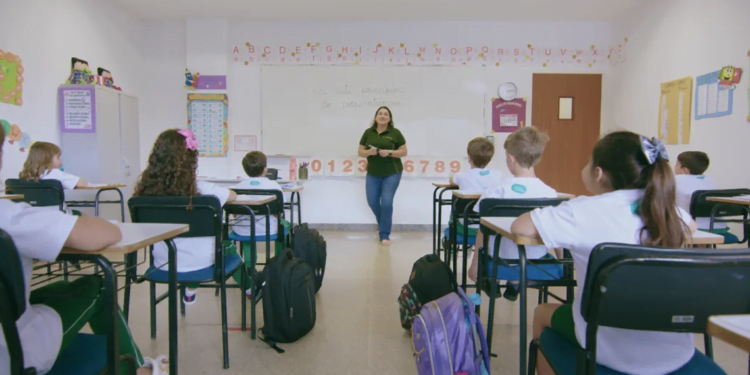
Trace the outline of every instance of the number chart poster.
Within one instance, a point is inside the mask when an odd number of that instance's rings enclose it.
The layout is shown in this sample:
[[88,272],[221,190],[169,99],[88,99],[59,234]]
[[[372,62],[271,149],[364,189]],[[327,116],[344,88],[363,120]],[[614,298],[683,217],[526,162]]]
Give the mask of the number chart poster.
[[188,94],[187,106],[188,126],[193,132],[199,142],[199,152],[201,157],[226,157],[228,150],[228,96],[225,94]]
[[[403,172],[404,177],[442,177],[446,178],[470,169],[467,159],[463,158],[446,159],[426,157],[411,156],[402,159],[404,169]],[[366,175],[367,167],[367,159],[356,157],[312,157],[310,158],[297,158],[298,164],[302,162],[309,163],[308,171],[308,176],[312,177],[317,176],[342,177],[347,176],[353,176],[357,177]]]
[[658,134],[660,139],[669,145],[685,144],[689,144],[690,140],[691,126],[692,93],[693,77],[687,77],[678,80],[662,83],[661,87]]

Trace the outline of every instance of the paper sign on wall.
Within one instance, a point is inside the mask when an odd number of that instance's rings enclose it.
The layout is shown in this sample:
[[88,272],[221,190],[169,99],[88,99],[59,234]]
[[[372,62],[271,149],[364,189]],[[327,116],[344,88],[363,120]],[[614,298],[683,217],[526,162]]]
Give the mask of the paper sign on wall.
[[234,135],[234,152],[248,152],[257,150],[257,137],[253,135]]
[[62,87],[58,89],[59,102],[59,111],[61,132],[94,133],[96,126],[95,113],[96,109],[95,100],[95,88],[66,88]]
[[513,132],[526,125],[526,98],[517,98],[510,101],[505,101],[501,99],[492,98],[492,130],[496,132]]
[[690,134],[692,93],[693,77],[686,77],[681,79],[663,83],[661,85],[661,91],[659,107],[659,111],[658,134],[660,139],[667,144],[673,145],[680,144],[689,144],[690,140]]
[[[463,159],[446,159],[414,156],[416,157],[410,157],[402,158],[404,177],[446,177],[457,174],[470,168],[468,162]],[[308,168],[308,176],[312,177],[317,176],[328,176],[332,177],[349,176],[365,176],[367,171],[367,159],[355,157],[313,157],[309,158],[297,158],[298,163],[305,162],[311,164]]]
[[201,157],[225,157],[228,151],[228,96],[225,94],[188,94],[187,106],[188,122],[188,126],[194,133],[199,143],[199,152]]
[[700,76],[696,77],[695,104],[695,120],[707,118],[731,115],[733,111],[733,90],[727,87],[720,85],[719,78],[720,70]]

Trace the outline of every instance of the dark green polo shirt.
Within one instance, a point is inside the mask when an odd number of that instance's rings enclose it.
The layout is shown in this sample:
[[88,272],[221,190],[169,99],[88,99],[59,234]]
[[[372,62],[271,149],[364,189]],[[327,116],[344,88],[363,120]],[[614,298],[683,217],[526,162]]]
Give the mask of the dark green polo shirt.
[[[399,130],[393,127],[389,127],[382,133],[378,134],[377,127],[369,127],[364,133],[360,141],[360,145],[366,146],[373,146],[379,149],[392,150],[397,150],[402,146],[406,144],[405,138]],[[390,157],[382,157],[379,155],[367,156],[368,162],[367,173],[377,177],[386,177],[399,172],[403,170],[403,166],[400,158]]]

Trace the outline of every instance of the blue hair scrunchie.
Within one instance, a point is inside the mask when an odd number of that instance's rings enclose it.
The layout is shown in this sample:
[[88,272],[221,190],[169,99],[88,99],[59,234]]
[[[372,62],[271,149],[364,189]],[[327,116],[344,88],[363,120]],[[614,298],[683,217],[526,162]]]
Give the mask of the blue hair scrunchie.
[[641,144],[641,148],[644,154],[649,162],[649,164],[653,164],[660,158],[668,161],[669,159],[664,143],[655,137],[649,139],[644,136],[640,136]]

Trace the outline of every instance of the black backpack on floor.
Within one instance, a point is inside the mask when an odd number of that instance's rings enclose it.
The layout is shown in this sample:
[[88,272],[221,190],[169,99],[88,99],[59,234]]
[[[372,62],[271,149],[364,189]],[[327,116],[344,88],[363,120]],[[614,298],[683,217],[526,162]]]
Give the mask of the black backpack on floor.
[[315,291],[320,290],[325,272],[327,256],[326,243],[319,231],[311,228],[305,223],[296,227],[294,234],[294,238],[293,253],[295,257],[303,259],[312,269],[315,276]]
[[416,294],[421,304],[424,305],[457,290],[457,284],[452,272],[447,264],[442,261],[436,254],[428,254],[419,259],[414,263],[410,277],[409,283]]
[[314,274],[312,270],[302,259],[294,257],[291,249],[285,249],[277,256],[270,259],[264,269],[262,277],[263,281],[262,291],[264,326],[260,330],[262,334],[262,340],[267,343],[279,353],[285,352],[276,346],[276,343],[291,343],[301,338],[313,329],[316,321],[316,307]]

